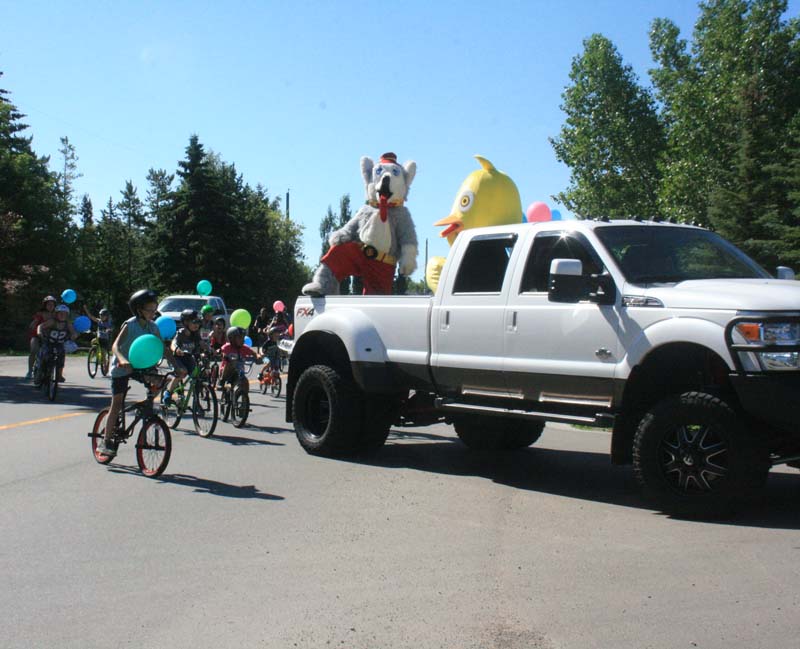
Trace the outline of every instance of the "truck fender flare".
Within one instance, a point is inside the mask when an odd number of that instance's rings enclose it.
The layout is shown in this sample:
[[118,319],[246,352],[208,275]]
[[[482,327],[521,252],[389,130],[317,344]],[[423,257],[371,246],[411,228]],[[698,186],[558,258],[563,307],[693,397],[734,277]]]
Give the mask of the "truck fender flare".
[[340,339],[346,350],[351,363],[386,363],[388,359],[387,351],[373,323],[360,309],[343,308],[319,314],[308,325],[296,343],[302,345],[302,338],[308,333],[315,331],[320,331],[333,334]]
[[658,348],[671,343],[681,343],[690,342],[709,349],[716,353],[725,363],[730,370],[735,369],[730,354],[725,343],[724,332],[724,327],[710,321],[692,317],[678,317],[660,321],[642,330],[629,346],[626,354],[618,366],[617,373],[617,378],[627,378],[631,373],[634,367],[642,363],[646,356]]

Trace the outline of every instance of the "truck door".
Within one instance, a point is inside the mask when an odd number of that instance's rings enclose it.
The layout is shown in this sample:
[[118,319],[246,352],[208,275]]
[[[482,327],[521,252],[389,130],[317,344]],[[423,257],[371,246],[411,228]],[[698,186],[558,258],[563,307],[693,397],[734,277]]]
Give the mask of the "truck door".
[[515,398],[565,406],[610,407],[614,392],[613,378],[621,347],[618,337],[619,327],[619,296],[615,305],[601,305],[588,301],[588,296],[577,303],[561,303],[548,301],[548,286],[550,264],[553,259],[577,259],[582,262],[584,275],[603,272],[602,261],[583,234],[575,232],[543,231],[526,241],[526,257],[518,263],[509,297],[504,320],[504,368],[509,393]]
[[506,385],[503,375],[503,321],[517,239],[517,234],[501,233],[476,235],[467,242],[458,267],[448,274],[439,290],[444,291],[433,307],[431,326],[431,365],[434,378],[441,392],[452,395],[504,396]]

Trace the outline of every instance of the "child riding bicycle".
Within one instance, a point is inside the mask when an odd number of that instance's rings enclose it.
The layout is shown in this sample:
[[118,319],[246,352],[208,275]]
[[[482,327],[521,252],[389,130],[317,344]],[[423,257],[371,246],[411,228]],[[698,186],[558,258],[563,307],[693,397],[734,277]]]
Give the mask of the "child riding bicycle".
[[201,320],[196,310],[186,309],[181,312],[181,327],[176,334],[171,344],[171,348],[175,358],[172,364],[175,372],[175,376],[165,390],[162,397],[162,402],[167,406],[171,401],[171,394],[181,380],[193,372],[197,363],[196,357],[208,347],[203,340],[200,332]]
[[[55,307],[55,319],[46,321],[38,326],[37,332],[42,341],[41,349],[39,353],[40,365],[41,369],[41,362],[50,352],[50,348],[54,346],[63,346],[68,339],[73,341],[79,336],[68,319],[69,307],[62,304]],[[63,373],[65,361],[65,354],[59,354],[57,382],[65,382]],[[34,383],[41,383],[41,377],[34,377]],[[73,351],[77,347],[73,345]]]
[[258,360],[263,358],[250,347],[244,343],[245,329],[238,327],[230,327],[227,331],[228,342],[221,347],[222,360],[221,367],[220,388],[224,389],[225,383],[230,381],[233,387],[239,387],[245,392],[249,392],[249,379],[239,374],[240,364],[245,358],[252,357]]
[[[128,304],[133,316],[124,322],[112,346],[114,357],[111,374],[112,380],[112,398],[104,432],[104,437],[97,446],[97,452],[107,457],[113,457],[117,454],[115,446],[111,441],[118,416],[123,408],[130,378],[133,371],[128,356],[133,341],[143,335],[151,334],[161,339],[160,331],[153,320],[157,310],[158,296],[154,290],[142,289],[131,295]],[[165,346],[165,355],[169,361],[173,362],[171,350]]]
[[97,325],[96,336],[99,344],[106,353],[110,353],[111,347],[111,335],[113,331],[113,324],[110,312],[107,308],[101,308],[97,317],[93,315],[84,304],[84,313]]

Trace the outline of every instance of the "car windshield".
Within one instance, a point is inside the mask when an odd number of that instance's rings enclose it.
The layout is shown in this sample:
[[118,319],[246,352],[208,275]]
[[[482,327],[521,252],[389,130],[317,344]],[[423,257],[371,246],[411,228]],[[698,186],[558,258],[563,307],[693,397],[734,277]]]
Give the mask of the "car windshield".
[[720,236],[707,230],[685,227],[642,225],[625,226],[603,226],[595,229],[595,233],[614,259],[628,281],[634,284],[673,283],[689,280],[739,278],[770,278],[769,274],[745,254]]
[[188,309],[199,311],[207,302],[207,300],[203,298],[179,297],[167,298],[159,304],[158,309],[160,313],[173,312],[179,312]]

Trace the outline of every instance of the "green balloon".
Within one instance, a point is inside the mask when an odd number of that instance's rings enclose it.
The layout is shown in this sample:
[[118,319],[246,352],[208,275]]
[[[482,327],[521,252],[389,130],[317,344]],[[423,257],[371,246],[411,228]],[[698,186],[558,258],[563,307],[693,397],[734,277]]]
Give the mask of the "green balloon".
[[212,290],[212,285],[210,281],[204,279],[199,281],[196,286],[197,293],[200,295],[205,296],[210,294]]
[[232,326],[240,327],[246,329],[250,326],[252,319],[251,314],[245,309],[238,309],[232,312],[230,319],[230,322]]
[[153,334],[145,334],[135,339],[131,345],[128,356],[130,364],[136,369],[143,369],[155,366],[162,359],[164,347],[162,340]]

